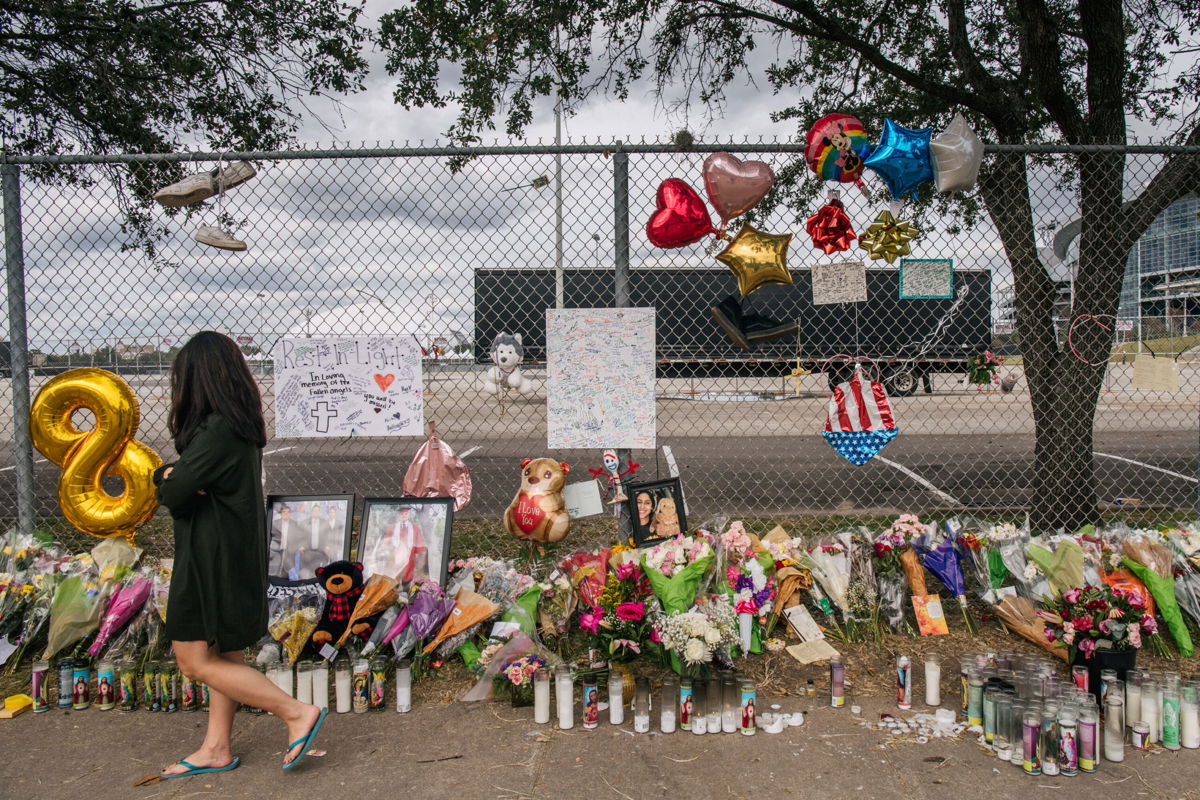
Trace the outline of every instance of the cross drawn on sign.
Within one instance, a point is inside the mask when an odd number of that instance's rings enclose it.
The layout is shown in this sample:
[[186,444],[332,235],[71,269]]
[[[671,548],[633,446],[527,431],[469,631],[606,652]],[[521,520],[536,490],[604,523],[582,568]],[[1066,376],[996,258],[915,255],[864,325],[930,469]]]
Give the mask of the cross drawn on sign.
[[310,416],[316,420],[316,431],[319,433],[327,433],[329,430],[329,424],[331,420],[339,416],[339,412],[335,409],[331,409],[326,401],[321,401],[316,404],[316,408],[310,412]]

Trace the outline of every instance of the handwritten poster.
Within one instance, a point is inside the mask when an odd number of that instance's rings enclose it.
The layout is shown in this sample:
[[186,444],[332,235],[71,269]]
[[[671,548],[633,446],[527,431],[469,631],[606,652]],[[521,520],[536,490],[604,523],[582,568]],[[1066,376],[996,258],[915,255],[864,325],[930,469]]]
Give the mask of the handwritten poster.
[[309,437],[335,438],[352,436],[418,436],[424,433],[422,382],[420,351],[412,337],[281,338],[274,348],[276,436],[280,438]]
[[905,258],[900,261],[899,294],[900,299],[920,299],[953,298],[953,259],[915,259]]
[[552,449],[619,448],[652,449],[656,446],[655,369],[655,310],[651,308],[626,308],[618,309],[548,309],[546,313],[547,345],[547,448]]
[[865,264],[861,261],[849,261],[845,262],[813,264],[812,269],[812,289],[814,305],[823,305],[839,303],[862,302],[867,301],[867,290]]

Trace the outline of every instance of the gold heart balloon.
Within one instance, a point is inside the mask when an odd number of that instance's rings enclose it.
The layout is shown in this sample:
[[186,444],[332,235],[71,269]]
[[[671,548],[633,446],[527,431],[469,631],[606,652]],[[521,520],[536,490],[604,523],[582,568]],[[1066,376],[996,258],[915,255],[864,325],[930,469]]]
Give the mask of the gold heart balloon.
[[889,210],[881,210],[868,228],[859,238],[859,248],[867,251],[870,258],[874,260],[882,259],[893,265],[897,258],[911,253],[909,242],[918,235],[919,231],[910,221],[897,221]]
[[740,293],[743,298],[766,284],[792,284],[792,278],[786,266],[786,253],[793,234],[772,234],[759,231],[748,223],[744,223],[738,233],[729,244],[716,258],[727,265],[737,278]]

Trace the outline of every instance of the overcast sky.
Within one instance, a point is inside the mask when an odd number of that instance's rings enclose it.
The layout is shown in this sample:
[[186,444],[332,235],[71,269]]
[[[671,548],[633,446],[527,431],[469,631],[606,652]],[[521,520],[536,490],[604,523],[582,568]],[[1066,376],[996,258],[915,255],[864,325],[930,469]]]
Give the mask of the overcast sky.
[[[245,222],[235,232],[250,244],[247,253],[226,253],[191,241],[196,225],[214,223],[215,208],[201,208],[192,219],[176,218],[160,251],[168,267],[152,270],[139,253],[121,251],[120,212],[109,187],[63,191],[26,183],[23,201],[31,345],[59,353],[76,343],[86,350],[111,342],[176,343],[203,327],[250,336],[261,347],[290,332],[349,333],[361,322],[365,333],[419,329],[442,335],[471,327],[472,269],[483,267],[551,267],[554,263],[554,190],[529,188],[531,179],[554,172],[551,155],[478,159],[456,176],[442,159],[290,161],[261,165],[259,177],[227,193],[222,210]],[[786,102],[758,84],[732,87],[722,119],[666,114],[648,86],[637,87],[625,104],[598,97],[564,122],[564,140],[664,139],[685,125],[707,141],[795,136],[795,124],[771,124],[769,112]],[[300,138],[313,144],[433,142],[453,119],[453,109],[405,111],[392,102],[393,79],[382,71],[382,54],[374,53],[367,91],[345,99],[341,108],[313,106],[333,132],[315,119],[307,121]],[[563,158],[564,264],[569,267],[612,266],[612,162],[597,154]],[[667,252],[650,247],[642,230],[654,206],[654,190],[665,177],[682,177],[703,193],[701,155],[633,156],[630,161],[631,254],[634,266],[720,266],[698,245]],[[1003,290],[1010,281],[1000,248],[987,225],[965,236],[948,236],[943,220],[931,219],[912,249],[915,257],[955,259],[956,267],[994,269],[994,290]],[[796,232],[788,263],[799,269],[817,259],[856,258],[859,251],[827,257],[813,249],[793,210],[776,213],[764,227],[774,232]],[[1058,192],[1036,191],[1039,222],[1065,221],[1074,213]],[[842,193],[857,230],[862,232],[879,209],[852,190]],[[528,140],[554,141],[552,106],[544,102],[528,132]],[[779,156],[762,157],[777,169],[786,161]],[[390,3],[371,2],[370,13]]]

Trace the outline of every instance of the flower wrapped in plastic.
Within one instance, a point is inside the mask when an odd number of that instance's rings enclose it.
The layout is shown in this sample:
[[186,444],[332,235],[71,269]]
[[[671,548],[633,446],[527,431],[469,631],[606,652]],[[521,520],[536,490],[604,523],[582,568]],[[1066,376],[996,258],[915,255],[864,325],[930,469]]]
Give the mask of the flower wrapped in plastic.
[[[1029,543],[1026,548],[1027,555],[1038,567],[1047,580],[1053,595],[1057,596],[1068,589],[1084,585],[1083,569],[1084,557],[1082,549],[1077,541],[1073,537],[1061,536],[1052,538],[1045,543],[1035,542]],[[1050,549],[1046,544],[1053,544],[1054,550]]]
[[314,592],[298,592],[288,594],[272,608],[267,630],[272,638],[282,646],[289,665],[295,664],[301,654],[319,625],[324,609],[325,598],[322,594]]
[[[517,676],[514,667],[518,667],[521,672],[520,678],[523,683],[527,678],[531,680],[537,664],[547,667],[561,666],[563,662],[557,655],[524,633],[517,631],[504,643],[496,642],[485,651],[485,658],[480,660],[485,666],[479,681],[460,699],[465,702],[481,701],[496,698],[497,690],[507,688],[499,681],[506,681],[511,685],[516,685],[512,679]],[[527,667],[535,665],[532,670]]]
[[410,595],[410,602],[401,612],[384,639],[384,644],[391,642],[395,651],[397,660],[404,658],[414,649],[417,642],[422,641],[435,632],[452,611],[455,604],[454,599],[446,596],[440,585],[435,581],[426,581],[415,585],[415,590]]
[[347,621],[345,630],[337,642],[337,646],[342,646],[351,634],[356,623],[383,612],[398,600],[397,581],[388,575],[377,574],[371,576],[367,581]]
[[1052,655],[1065,661],[1068,656],[1066,648],[1050,637],[1046,636],[1046,621],[1039,615],[1037,606],[1029,598],[1018,596],[1005,596],[993,607],[998,617],[1005,623],[1009,630],[1045,650]]
[[500,610],[498,605],[482,595],[467,589],[462,589],[456,596],[453,607],[434,636],[424,647],[423,652],[429,654],[443,641],[480,623],[496,614]]
[[735,611],[724,596],[718,596],[685,612],[676,611],[663,616],[657,623],[664,647],[671,653],[673,661],[682,664],[677,670],[691,674],[702,670],[714,662],[725,667],[732,664],[728,654],[729,647],[738,641]]
[[[641,567],[664,613],[668,615],[687,611],[695,601],[700,584],[715,557],[712,547],[704,537],[680,535],[656,545],[642,555]],[[678,673],[682,666],[677,652],[671,652],[672,666]]]
[[1011,522],[988,525],[982,524],[972,517],[949,519],[945,524],[955,537],[956,545],[969,561],[977,580],[980,598],[989,605],[996,604],[1010,574],[1000,554],[999,543],[1015,537],[1020,530]]
[[962,562],[963,556],[955,546],[955,541],[951,536],[945,535],[935,542],[928,542],[922,560],[923,565],[942,582],[958,601],[964,622],[970,634],[976,634],[976,627],[968,610],[966,594],[965,577]]
[[105,592],[113,590],[112,584],[100,584],[93,560],[86,556],[78,556],[66,569],[67,576],[56,587],[50,610],[50,626],[47,647],[43,657],[48,659],[97,629],[108,598]]
[[153,581],[147,574],[128,579],[111,595],[96,637],[88,649],[89,655],[94,658],[98,657],[114,634],[134,618],[141,610],[149,597]]
[[1036,603],[1045,595],[1050,593],[1049,586],[1035,564],[1027,559],[1026,548],[1030,541],[1030,533],[1027,524],[1014,532],[1008,531],[1002,536],[997,532],[993,532],[990,537],[993,543],[997,544],[1002,564],[1007,569],[1014,581],[1017,593],[1032,600]]
[[772,609],[772,602],[775,596],[775,558],[760,541],[746,532],[742,522],[734,521],[718,539],[717,556],[724,578],[721,590],[730,600],[738,616],[739,638],[742,655],[762,652],[762,630]]
[[903,573],[912,595],[921,596],[928,594],[924,574],[918,554],[914,549],[914,544],[922,539],[928,532],[928,526],[921,522],[918,516],[910,514],[902,514],[874,540],[873,547],[880,566],[876,572],[881,574],[899,571]]
[[850,578],[850,562],[846,543],[836,540],[826,540],[808,549],[808,567],[816,581],[841,612],[844,619],[848,618],[850,610],[847,596]]
[[1146,586],[1154,598],[1157,609],[1171,634],[1181,655],[1189,658],[1193,653],[1193,645],[1175,596],[1174,575],[1170,550],[1159,541],[1144,534],[1123,543],[1123,562]]
[[568,577],[563,573],[555,571],[548,580],[541,584],[541,592],[538,607],[538,629],[541,637],[546,638],[561,636],[567,633],[571,619],[577,607],[578,597]]
[[1046,610],[1037,613],[1045,623],[1044,636],[1047,642],[1067,647],[1073,659],[1077,652],[1090,660],[1097,648],[1102,646],[1117,650],[1140,649],[1144,642],[1143,637],[1153,637],[1157,632],[1157,624],[1152,615],[1146,614],[1140,598],[1103,586],[1085,586],[1068,589],[1046,601]]
[[611,551],[608,547],[593,551],[575,551],[559,562],[558,568],[567,573],[583,604],[590,606],[596,605],[600,594],[604,591]]

